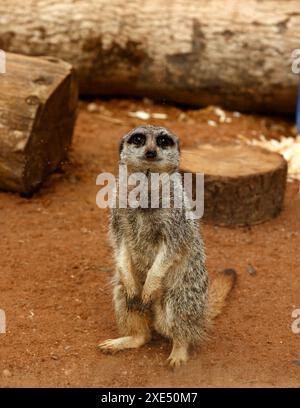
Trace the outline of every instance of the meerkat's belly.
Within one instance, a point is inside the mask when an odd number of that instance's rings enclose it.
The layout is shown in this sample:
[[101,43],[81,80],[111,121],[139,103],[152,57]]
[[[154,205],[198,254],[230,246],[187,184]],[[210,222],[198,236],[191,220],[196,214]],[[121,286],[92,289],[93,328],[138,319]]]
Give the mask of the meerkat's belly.
[[151,218],[147,214],[136,212],[134,219],[130,219],[130,228],[126,228],[126,240],[135,268],[140,276],[145,279],[148,271],[152,266],[161,246],[163,233],[162,226],[159,222],[155,222],[153,214]]
[[137,238],[136,238],[130,242],[129,250],[132,260],[133,264],[140,275],[146,278],[148,271],[152,266],[159,251],[160,243],[159,241],[153,242],[142,238],[143,234]]

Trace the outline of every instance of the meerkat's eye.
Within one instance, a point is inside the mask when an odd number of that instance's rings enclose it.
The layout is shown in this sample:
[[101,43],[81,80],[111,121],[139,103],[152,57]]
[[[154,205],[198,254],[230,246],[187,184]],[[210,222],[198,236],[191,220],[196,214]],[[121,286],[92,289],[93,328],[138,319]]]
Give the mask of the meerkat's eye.
[[157,145],[162,148],[165,148],[174,146],[174,141],[170,136],[166,134],[161,134],[163,135],[159,135],[156,140]]
[[146,140],[146,136],[144,134],[140,133],[132,134],[128,141],[129,144],[133,144],[138,147],[143,146],[145,144]]

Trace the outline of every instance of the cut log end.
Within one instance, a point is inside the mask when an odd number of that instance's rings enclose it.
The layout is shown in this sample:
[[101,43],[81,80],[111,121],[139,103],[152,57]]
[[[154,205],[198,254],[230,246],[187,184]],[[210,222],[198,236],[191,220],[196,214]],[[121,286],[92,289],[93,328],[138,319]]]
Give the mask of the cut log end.
[[287,163],[281,155],[251,146],[230,144],[210,145],[206,144],[193,149],[182,150],[181,168],[183,172],[204,173],[205,184],[204,189],[204,213],[203,220],[214,224],[230,226],[243,226],[261,223],[274,217],[280,213],[283,207],[287,173]]
[[1,75],[0,84],[1,91],[0,98],[0,109],[1,113],[0,122],[0,189],[7,190],[29,195],[39,187],[46,176],[57,168],[60,163],[65,157],[71,141],[76,116],[77,102],[77,84],[74,72],[71,65],[57,59],[27,57],[7,53],[7,74]]

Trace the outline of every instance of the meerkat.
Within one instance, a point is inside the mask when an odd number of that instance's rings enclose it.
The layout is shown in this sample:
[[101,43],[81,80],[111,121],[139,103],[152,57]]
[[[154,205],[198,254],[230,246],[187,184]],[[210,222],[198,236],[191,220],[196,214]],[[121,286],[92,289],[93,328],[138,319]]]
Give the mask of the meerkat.
[[[172,350],[167,363],[176,368],[187,361],[189,347],[205,339],[212,321],[221,311],[226,297],[232,288],[236,278],[235,270],[228,269],[219,274],[209,287],[208,273],[206,269],[204,244],[200,234],[198,220],[186,218],[186,208],[172,208],[112,208],[110,219],[110,234],[115,253],[116,269],[113,281],[113,298],[116,318],[121,337],[107,340],[97,346],[102,352],[113,353],[121,350],[141,347],[150,340],[153,329],[172,341]],[[179,171],[180,149],[178,138],[166,128],[149,125],[137,127],[123,137],[120,144],[120,164],[126,165],[129,176],[134,172],[142,172],[149,178],[152,173],[166,173],[170,175]]]

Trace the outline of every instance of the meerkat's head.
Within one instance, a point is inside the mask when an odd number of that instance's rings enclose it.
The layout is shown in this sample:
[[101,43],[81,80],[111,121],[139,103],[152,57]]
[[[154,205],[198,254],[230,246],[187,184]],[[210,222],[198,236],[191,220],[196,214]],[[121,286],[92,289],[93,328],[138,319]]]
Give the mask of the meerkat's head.
[[126,165],[130,171],[139,172],[157,172],[161,173],[166,172],[170,173],[177,170],[179,165],[180,153],[179,140],[175,135],[165,128],[151,125],[139,126],[131,131],[122,138],[120,146],[120,162]]

